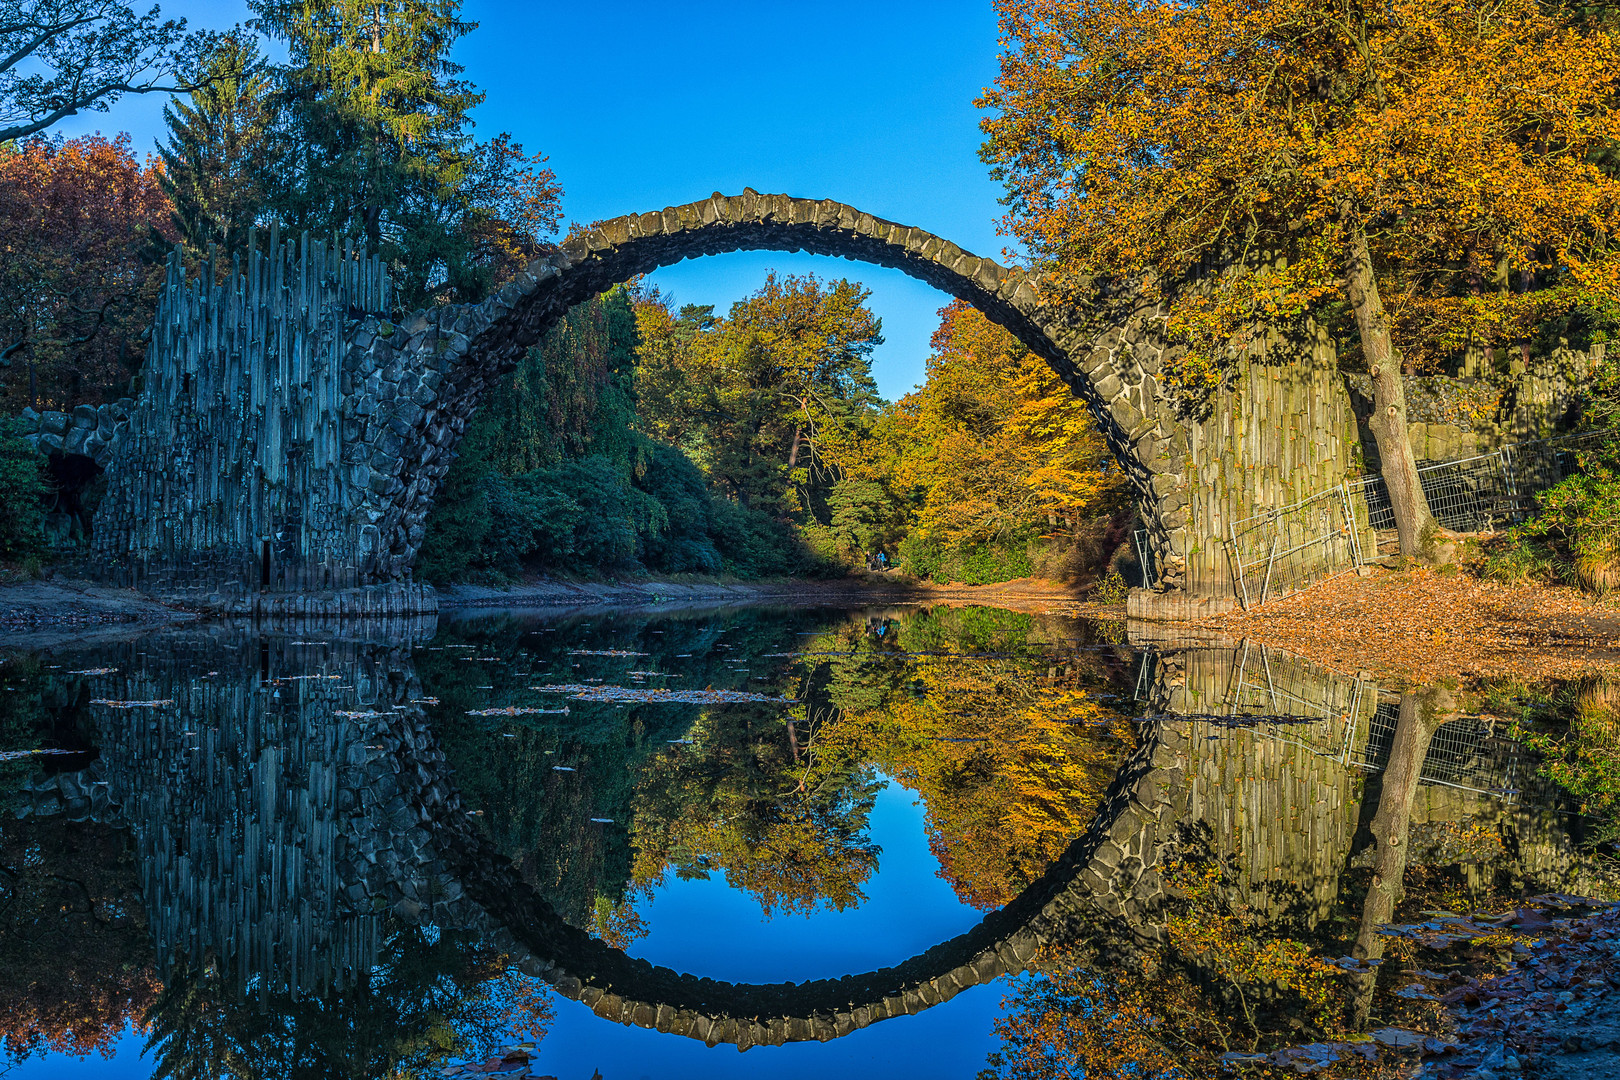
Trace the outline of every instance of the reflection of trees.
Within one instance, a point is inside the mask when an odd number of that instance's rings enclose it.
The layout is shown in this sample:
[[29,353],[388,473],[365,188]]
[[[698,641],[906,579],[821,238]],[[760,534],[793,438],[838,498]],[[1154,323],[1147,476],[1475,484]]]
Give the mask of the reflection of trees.
[[0,824],[0,1044],[9,1055],[22,1056],[41,1049],[78,1055],[107,1049],[129,1021],[137,1019],[158,992],[129,844],[123,833],[92,823],[73,824],[60,819],[22,820]]
[[873,769],[858,763],[828,763],[811,767],[821,718],[801,720],[787,737],[778,718],[758,709],[721,707],[708,711],[691,732],[695,745],[666,751],[646,763],[634,799],[635,883],[643,888],[658,882],[672,868],[679,877],[706,877],[711,870],[723,873],[730,884],[754,895],[766,911],[808,911],[820,901],[840,910],[865,898],[860,888],[875,869],[878,850],[865,831],[879,785]]
[[[630,940],[641,929],[624,891],[675,874],[721,873],[770,909],[805,910],[821,899],[838,908],[858,901],[878,855],[866,832],[879,770],[924,795],[932,845],[960,896],[981,907],[994,907],[1017,895],[1085,826],[1131,736],[1096,723],[1111,718],[1094,694],[1115,688],[1107,654],[1068,651],[1083,627],[989,608],[895,613],[880,636],[869,618],[798,610],[641,618],[594,614],[541,634],[522,622],[453,625],[415,656],[425,692],[441,700],[430,712],[462,792],[500,848],[519,862],[525,877],[569,920],[615,942]],[[631,705],[627,708],[568,701],[568,717],[469,718],[467,711],[494,705],[563,705],[527,687],[565,677],[619,684],[782,692],[801,701],[796,707]],[[570,656],[569,649],[644,652],[625,658]],[[636,669],[672,673],[668,682],[637,682]],[[461,655],[498,658],[491,662],[466,662]]]
[[1026,615],[981,608],[895,613],[879,637],[866,617],[843,620],[822,634],[799,640],[797,699],[785,723],[764,711],[713,709],[692,729],[693,748],[660,754],[642,773],[635,799],[636,882],[650,884],[671,868],[688,875],[724,870],[729,881],[758,895],[766,907],[807,908],[819,898],[839,908],[860,898],[859,885],[873,871],[876,853],[863,833],[880,770],[924,796],[931,844],[958,895],[982,908],[1000,906],[1032,882],[1087,824],[1130,739],[1095,697],[1112,676],[1095,654],[1070,654],[1057,667],[1048,655],[1052,628]]
[[513,1027],[541,1036],[550,1018],[549,1005],[526,977],[505,970],[499,958],[462,940],[390,921],[371,980],[315,998],[276,991],[238,996],[211,962],[176,962],[166,985],[149,1012],[149,1050],[156,1050],[156,1077],[195,1080],[209,1078],[298,1080],[331,1077],[414,1077],[451,1057],[483,1053]]
[[924,798],[932,849],[942,864],[942,873],[965,901],[983,909],[1003,905],[1036,878],[1087,825],[1134,736],[1096,695],[1110,688],[1113,675],[1096,653],[1071,653],[1058,660],[1048,655],[1039,624],[1031,616],[985,609],[947,610],[900,615],[882,644],[849,629],[818,641],[818,647],[855,654],[830,660],[818,674],[827,699],[843,713],[822,735],[822,753],[831,760],[872,762]]
[[[568,920],[621,944],[639,935],[639,924],[624,894],[632,874],[628,825],[633,785],[647,758],[684,733],[700,710],[696,706],[662,705],[625,708],[569,701],[529,690],[539,683],[594,677],[633,686],[630,670],[658,670],[681,675],[672,685],[743,685],[718,658],[750,659],[759,652],[780,651],[804,615],[787,618],[750,612],[725,639],[737,648],[710,655],[728,624],[708,612],[656,619],[607,612],[553,624],[505,618],[450,625],[414,657],[426,693],[441,703],[428,709],[465,801],[484,812],[480,819],[499,848],[518,863],[526,880]],[[468,717],[468,710],[505,705],[560,707],[567,704],[569,714],[485,719]],[[571,656],[578,649],[642,652],[649,655],[619,658]],[[463,660],[463,656],[496,657],[494,662]]]
[[[1385,938],[1378,933],[1378,927],[1391,921],[1397,904],[1404,898],[1404,880],[1409,854],[1408,830],[1425,760],[1435,732],[1459,712],[1453,694],[1444,687],[1429,687],[1420,692],[1402,693],[1389,759],[1380,779],[1377,809],[1370,826],[1375,843],[1374,865],[1353,954],[1359,960],[1377,960],[1384,955]],[[1357,1026],[1366,1024],[1378,975],[1376,970],[1356,975],[1354,1017]]]

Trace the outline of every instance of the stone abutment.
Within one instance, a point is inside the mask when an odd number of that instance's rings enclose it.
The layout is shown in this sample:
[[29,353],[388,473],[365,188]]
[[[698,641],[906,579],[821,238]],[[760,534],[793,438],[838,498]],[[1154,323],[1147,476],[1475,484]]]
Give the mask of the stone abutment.
[[1199,417],[1187,416],[1161,382],[1167,345],[1161,307],[1129,289],[1099,289],[1082,305],[1045,297],[1038,276],[977,256],[923,230],[886,221],[841,203],[745,192],[614,219],[554,247],[483,304],[428,309],[393,320],[385,270],[378,259],[309,239],[270,242],[228,266],[209,258],[195,280],[172,258],[137,401],[36,417],[36,442],[51,453],[88,455],[105,468],[108,486],[94,527],[92,568],[102,576],[235,614],[401,614],[433,608],[433,596],[411,582],[426,519],[463,434],[488,389],[574,305],[634,276],[689,258],[741,250],[806,251],[896,268],[974,305],[1045,359],[1086,404],[1138,498],[1159,591],[1138,599],[1137,612],[1182,615],[1231,606],[1236,593],[1226,542],[1234,522],[1333,486],[1361,470],[1361,436],[1332,342],[1321,332],[1303,341],[1264,333]]

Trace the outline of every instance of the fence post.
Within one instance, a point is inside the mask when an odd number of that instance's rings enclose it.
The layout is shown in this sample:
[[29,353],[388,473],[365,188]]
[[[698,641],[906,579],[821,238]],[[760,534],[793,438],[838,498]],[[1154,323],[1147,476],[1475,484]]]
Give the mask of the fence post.
[[1263,606],[1269,591],[1269,586],[1279,538],[1278,534],[1274,532],[1271,542],[1266,571],[1261,592],[1260,602]]
[[1239,588],[1239,595],[1244,611],[1249,610],[1249,605],[1243,568],[1242,555],[1236,539],[1235,528],[1235,522],[1229,521],[1230,551],[1232,561]]
[[1360,567],[1363,561],[1359,545],[1358,526],[1350,496],[1348,482],[1342,482],[1340,486],[1340,494],[1346,523],[1349,533],[1351,551],[1352,567]]

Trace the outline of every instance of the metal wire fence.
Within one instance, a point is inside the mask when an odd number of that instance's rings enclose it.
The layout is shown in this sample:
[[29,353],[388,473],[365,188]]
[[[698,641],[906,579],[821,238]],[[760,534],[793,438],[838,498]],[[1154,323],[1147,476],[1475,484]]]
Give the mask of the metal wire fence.
[[[1611,428],[1515,444],[1490,453],[1457,460],[1420,465],[1418,471],[1422,488],[1437,521],[1444,528],[1461,532],[1486,531],[1525,520],[1534,513],[1534,494],[1551,487],[1575,471],[1578,452],[1593,449],[1616,434]],[[1370,525],[1376,529],[1392,529],[1396,524],[1386,484],[1381,476],[1369,475],[1351,483],[1366,499]]]
[[[1420,774],[1420,782],[1497,796],[1513,802],[1519,794],[1517,744],[1497,734],[1493,721],[1478,716],[1466,716],[1445,723],[1434,732]],[[1370,720],[1368,737],[1353,758],[1353,763],[1369,771],[1382,771],[1387,765],[1399,717],[1399,702],[1380,702]]]
[[[1235,590],[1244,609],[1300,590],[1357,567],[1378,555],[1363,531],[1395,528],[1395,520],[1384,478],[1372,474],[1230,524],[1227,542]],[[1420,481],[1438,525],[1457,532],[1488,531],[1525,520],[1535,513],[1534,496],[1575,472],[1580,454],[1620,435],[1620,429],[1607,429],[1515,444],[1487,454],[1418,466]]]
[[1245,609],[1294,592],[1358,565],[1363,561],[1351,488],[1346,483],[1280,508],[1270,510],[1230,524],[1228,546],[1238,596]]

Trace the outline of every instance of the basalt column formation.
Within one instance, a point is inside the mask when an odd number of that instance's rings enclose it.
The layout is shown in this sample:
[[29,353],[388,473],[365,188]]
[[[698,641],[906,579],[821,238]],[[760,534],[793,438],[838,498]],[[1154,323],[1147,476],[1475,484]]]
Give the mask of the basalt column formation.
[[[98,458],[107,466],[109,486],[95,525],[93,559],[97,572],[116,581],[242,613],[396,615],[422,609],[420,591],[378,569],[384,532],[393,527],[385,512],[362,505],[372,465],[386,466],[383,433],[367,431],[372,418],[363,405],[384,391],[380,379],[357,382],[343,367],[355,315],[388,308],[389,282],[381,259],[309,238],[285,243],[273,230],[263,251],[250,239],[248,255],[225,266],[211,253],[193,279],[174,253],[152,331],[142,391]],[[390,588],[364,590],[386,580]]]
[[148,354],[142,393],[127,415],[47,414],[39,426],[63,447],[94,444],[111,483],[94,528],[96,565],[108,576],[228,612],[301,615],[396,614],[432,609],[432,594],[412,584],[411,568],[425,536],[424,523],[463,433],[488,389],[573,306],[621,282],[688,258],[740,250],[806,251],[895,268],[972,304],[1046,360],[1087,406],[1136,496],[1155,565],[1156,591],[1135,612],[1175,617],[1235,604],[1234,580],[1225,541],[1233,522],[1332,487],[1359,470],[1356,420],[1331,341],[1264,332],[1235,364],[1228,383],[1194,416],[1161,383],[1169,345],[1162,306],[1127,283],[1098,287],[1088,299],[1059,301],[1044,294],[1040,275],[980,257],[923,230],[890,222],[836,202],[745,192],[611,220],[553,247],[481,305],[444,305],[396,318],[390,314],[386,276],[378,259],[308,239],[270,245],[225,269],[209,257],[193,281],[173,259]]

